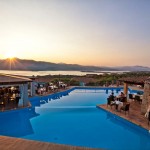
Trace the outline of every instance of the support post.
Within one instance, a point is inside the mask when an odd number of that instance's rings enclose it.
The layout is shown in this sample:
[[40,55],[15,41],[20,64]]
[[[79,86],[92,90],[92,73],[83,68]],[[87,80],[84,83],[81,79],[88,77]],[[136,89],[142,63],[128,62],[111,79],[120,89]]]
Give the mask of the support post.
[[27,106],[29,101],[28,100],[28,84],[23,84],[23,92],[22,90],[23,94],[23,106]]
[[146,113],[148,108],[150,105],[150,86],[149,82],[145,82],[144,87],[144,92],[142,101],[141,110],[141,114],[145,114]]
[[30,93],[31,91],[31,96],[35,96],[35,82],[34,81],[30,83],[30,88],[31,86]]
[[128,94],[128,83],[125,83],[124,81],[124,93],[126,96],[127,98]]

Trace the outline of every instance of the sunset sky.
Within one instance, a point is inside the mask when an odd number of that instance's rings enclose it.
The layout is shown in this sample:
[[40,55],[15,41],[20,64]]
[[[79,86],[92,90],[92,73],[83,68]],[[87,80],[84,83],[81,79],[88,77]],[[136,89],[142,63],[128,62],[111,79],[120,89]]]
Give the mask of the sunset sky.
[[0,0],[0,59],[4,59],[7,57],[16,57],[24,59],[31,59],[52,62],[59,63],[61,62],[66,63],[86,65],[105,66],[141,65],[150,67],[150,0]]

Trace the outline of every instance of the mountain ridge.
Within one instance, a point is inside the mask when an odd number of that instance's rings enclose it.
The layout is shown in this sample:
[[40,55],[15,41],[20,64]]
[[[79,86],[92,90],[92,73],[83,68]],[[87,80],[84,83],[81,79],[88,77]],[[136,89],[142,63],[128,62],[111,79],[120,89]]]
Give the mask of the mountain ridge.
[[26,59],[22,59],[16,58],[10,59],[6,58],[8,59],[0,59],[0,70],[13,70],[36,71],[89,71],[94,72],[99,71],[150,71],[150,67],[135,65],[137,66],[122,66],[116,67],[98,66],[94,66],[88,65],[90,66],[85,66],[77,64],[73,64],[59,63],[55,63],[43,61],[30,60]]

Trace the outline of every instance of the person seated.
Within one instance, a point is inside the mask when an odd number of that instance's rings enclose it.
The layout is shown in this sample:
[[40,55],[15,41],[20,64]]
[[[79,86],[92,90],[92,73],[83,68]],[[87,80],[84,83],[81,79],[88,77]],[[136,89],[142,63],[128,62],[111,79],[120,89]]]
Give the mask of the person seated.
[[120,100],[118,101],[124,102],[126,97],[125,96],[125,95],[122,91],[118,97],[116,97]]
[[116,111],[120,111],[120,107],[124,106],[123,105],[123,102],[119,101],[119,99],[115,99],[115,100],[111,105],[111,106],[114,105],[116,110]]
[[125,97],[125,94],[122,92],[121,91],[120,97]]
[[110,96],[109,95],[109,99],[112,101],[115,101],[115,97],[113,91]]
[[114,104],[115,98],[114,93],[112,92],[107,99],[107,107],[108,105],[112,106]]
[[116,110],[121,111],[122,106],[123,108],[124,102],[119,101],[118,105],[118,109]]

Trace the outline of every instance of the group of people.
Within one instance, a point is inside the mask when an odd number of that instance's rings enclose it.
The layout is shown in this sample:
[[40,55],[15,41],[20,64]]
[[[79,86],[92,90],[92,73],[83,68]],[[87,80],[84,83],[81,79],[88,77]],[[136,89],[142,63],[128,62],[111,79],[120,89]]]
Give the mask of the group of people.
[[66,89],[67,86],[68,85],[60,81],[59,80],[56,84],[50,83],[42,84],[38,83],[38,85],[36,87],[36,94],[40,95],[44,95],[50,92],[56,92],[60,89]]
[[2,108],[6,107],[5,108],[13,107],[11,108],[16,107],[18,107],[20,96],[20,92],[19,87],[2,87],[4,88],[0,88],[0,104],[2,107]]
[[126,97],[124,93],[122,92],[121,91],[120,95],[116,96],[115,97],[113,91],[110,96],[108,98],[108,103],[111,107],[112,106],[114,105],[117,111],[119,111],[126,101]]

